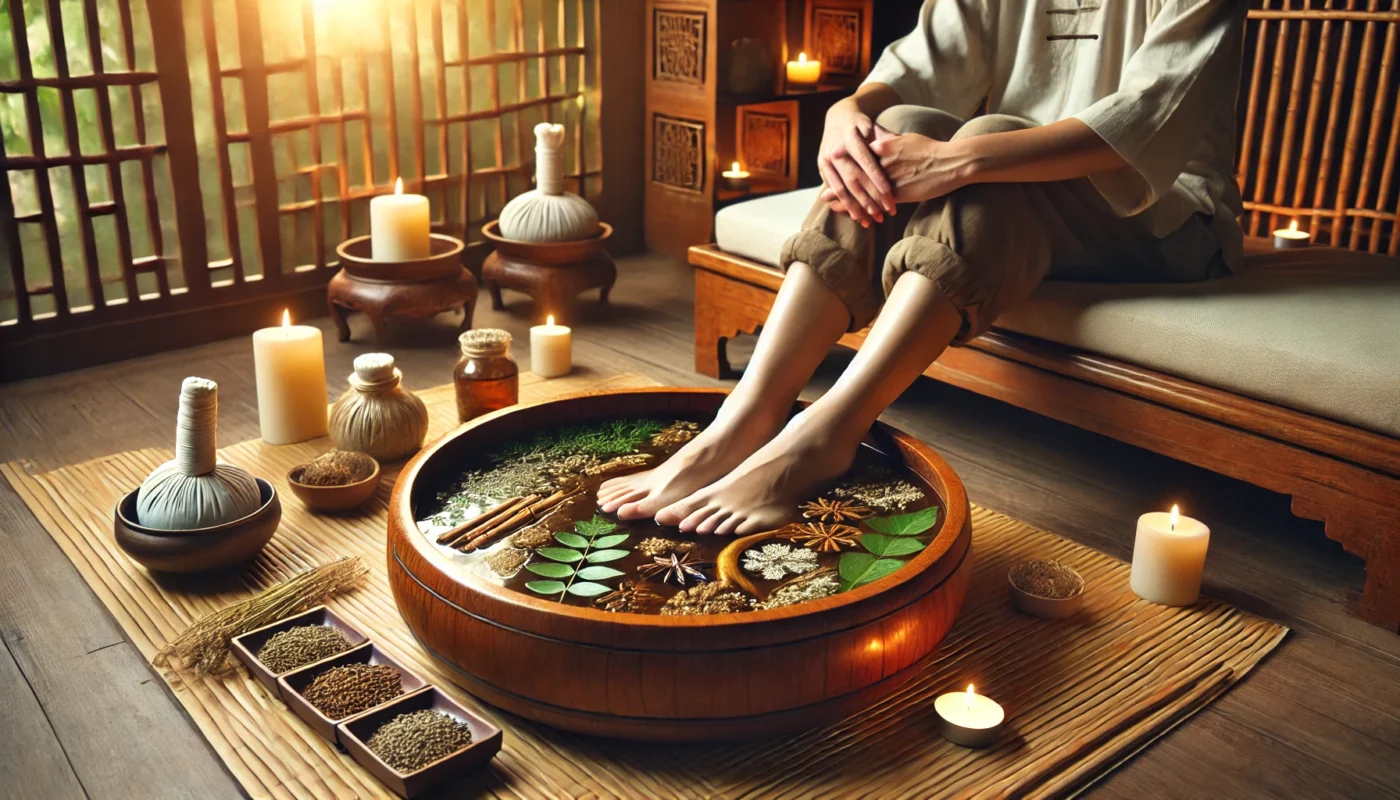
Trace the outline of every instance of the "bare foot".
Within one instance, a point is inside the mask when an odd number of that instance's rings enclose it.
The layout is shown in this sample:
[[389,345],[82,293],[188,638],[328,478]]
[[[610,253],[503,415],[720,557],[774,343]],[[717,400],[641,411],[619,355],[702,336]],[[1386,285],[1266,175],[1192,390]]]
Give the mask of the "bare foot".
[[783,414],[772,415],[759,412],[733,412],[709,426],[694,439],[654,469],[617,477],[604,482],[598,491],[598,505],[604,512],[617,514],[620,519],[629,520],[653,517],[661,509],[725,475],[770,439],[782,424]]
[[792,520],[799,502],[824,482],[837,477],[850,468],[860,441],[860,436],[848,436],[832,421],[809,416],[809,411],[796,417],[774,438],[722,478],[685,498],[662,509],[655,517],[658,524],[678,526],[684,532],[745,535],[776,528]]

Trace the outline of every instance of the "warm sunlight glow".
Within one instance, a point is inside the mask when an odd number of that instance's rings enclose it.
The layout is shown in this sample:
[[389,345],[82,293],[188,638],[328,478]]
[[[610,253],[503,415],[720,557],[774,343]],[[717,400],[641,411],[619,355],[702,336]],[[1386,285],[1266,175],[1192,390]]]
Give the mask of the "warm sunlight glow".
[[401,177],[396,180],[394,193],[397,195],[403,195],[403,182]]
[[286,327],[290,326],[290,320],[289,309],[284,309],[284,313],[282,319],[282,327],[286,328]]
[[969,710],[972,708],[973,702],[975,696],[973,684],[969,684],[968,688],[967,688],[965,697],[966,701],[966,705]]
[[1172,507],[1170,514],[1170,525],[1172,530],[1174,530],[1179,518],[1179,507],[1175,503]]
[[799,53],[798,63],[806,63],[808,59],[804,51]]
[[1291,221],[1288,229],[1290,233],[1298,233],[1298,223],[1296,219]]
[[547,315],[547,326],[553,327],[555,323],[553,315]]

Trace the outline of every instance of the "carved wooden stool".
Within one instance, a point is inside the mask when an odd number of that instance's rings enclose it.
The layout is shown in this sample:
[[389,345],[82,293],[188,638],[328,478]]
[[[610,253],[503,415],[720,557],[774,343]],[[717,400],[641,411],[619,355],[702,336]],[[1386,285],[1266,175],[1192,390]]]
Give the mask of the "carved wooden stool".
[[460,240],[441,234],[431,234],[431,256],[420,260],[396,262],[378,262],[371,259],[370,236],[357,237],[342,243],[337,249],[342,268],[330,281],[327,292],[328,305],[341,341],[350,340],[349,314],[357,310],[367,315],[378,339],[384,340],[388,321],[395,319],[427,320],[444,311],[460,307],[464,315],[459,331],[471,329],[478,288],[476,278],[460,264],[464,245]]
[[483,266],[483,281],[491,295],[493,308],[499,310],[503,308],[501,288],[509,288],[530,295],[535,302],[538,315],[553,314],[560,322],[572,320],[578,294],[593,288],[600,288],[600,301],[606,304],[617,274],[615,263],[604,247],[613,230],[607,223],[600,223],[600,233],[593,238],[575,241],[534,243],[504,238],[500,234],[497,222],[493,221],[483,226],[483,233],[495,246],[495,252],[488,256]]

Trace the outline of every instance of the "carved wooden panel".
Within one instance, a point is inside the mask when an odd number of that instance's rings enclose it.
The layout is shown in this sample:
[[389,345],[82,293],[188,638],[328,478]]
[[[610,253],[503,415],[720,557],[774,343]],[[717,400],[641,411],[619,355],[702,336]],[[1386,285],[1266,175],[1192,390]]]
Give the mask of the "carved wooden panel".
[[654,14],[654,37],[653,71],[655,79],[703,85],[705,79],[706,16],[705,12],[655,9]]
[[861,12],[856,10],[829,8],[814,8],[812,12],[811,42],[815,57],[823,63],[825,72],[832,74],[855,74],[861,71],[861,61],[863,36]]
[[653,169],[652,180],[657,183],[684,190],[698,193],[703,191],[705,180],[705,123],[656,114],[653,123]]
[[743,158],[747,169],[754,173],[768,173],[785,177],[790,170],[789,146],[792,129],[790,120],[784,115],[751,112],[743,115],[743,126],[741,130]]

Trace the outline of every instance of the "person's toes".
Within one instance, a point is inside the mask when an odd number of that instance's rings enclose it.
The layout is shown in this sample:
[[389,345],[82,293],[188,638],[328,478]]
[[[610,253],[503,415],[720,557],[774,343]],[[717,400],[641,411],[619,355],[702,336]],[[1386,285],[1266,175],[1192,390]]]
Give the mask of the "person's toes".
[[750,516],[745,518],[737,525],[733,528],[732,533],[737,536],[745,536],[765,531],[766,530],[771,530],[773,526],[765,524],[760,518]]
[[632,483],[631,478],[634,477],[629,475],[611,479],[605,481],[600,485],[597,496],[601,499],[607,496],[614,495],[631,487]]
[[732,514],[714,529],[716,535],[726,536],[734,533],[739,526],[743,523],[746,518],[743,514]]
[[613,501],[615,512],[619,519],[626,521],[642,519],[652,516],[651,506],[649,493],[645,491],[639,491]]
[[720,510],[698,523],[695,528],[695,532],[699,534],[708,534],[715,533],[719,526],[724,523],[733,516],[732,512],[725,510]]
[[704,504],[700,504],[698,508],[696,508],[684,517],[677,526],[681,531],[689,533],[695,533],[700,524],[719,511],[718,507]]
[[[617,494],[604,502],[599,502],[599,507],[606,513],[620,512],[627,504],[634,504],[646,496],[646,491],[643,489],[633,489]],[[629,517],[622,517],[626,519]]]

